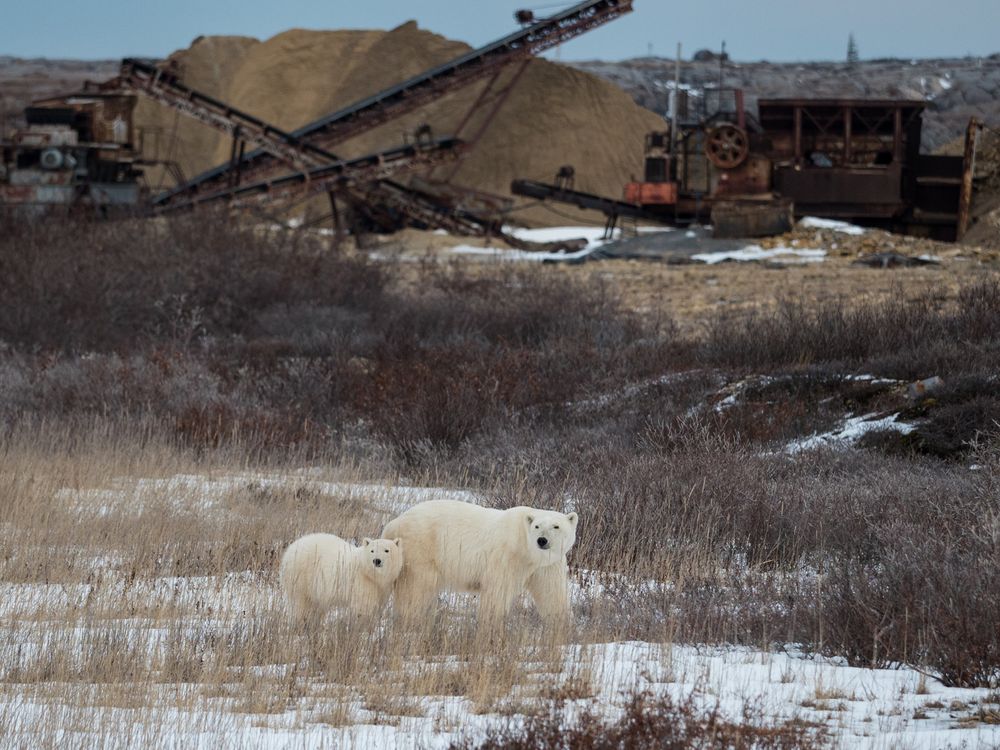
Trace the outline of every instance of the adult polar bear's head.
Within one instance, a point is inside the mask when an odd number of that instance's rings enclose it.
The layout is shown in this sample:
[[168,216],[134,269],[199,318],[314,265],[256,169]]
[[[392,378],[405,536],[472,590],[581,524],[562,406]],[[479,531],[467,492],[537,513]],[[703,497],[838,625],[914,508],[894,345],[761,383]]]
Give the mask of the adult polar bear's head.
[[578,515],[574,512],[567,514],[530,508],[523,508],[523,522],[529,551],[545,565],[561,561],[575,543]]

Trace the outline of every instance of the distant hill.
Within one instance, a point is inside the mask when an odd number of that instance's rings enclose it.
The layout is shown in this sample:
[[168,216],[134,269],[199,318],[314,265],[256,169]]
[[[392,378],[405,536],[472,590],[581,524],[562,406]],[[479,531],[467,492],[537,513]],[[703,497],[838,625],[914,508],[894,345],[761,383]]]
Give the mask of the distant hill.
[[[745,89],[751,111],[758,97],[854,97],[924,99],[929,105],[925,118],[924,148],[928,151],[936,150],[962,134],[969,118],[974,115],[1000,128],[1000,53],[987,57],[909,60],[890,59],[862,61],[853,66],[842,63],[820,62],[784,63],[727,61],[723,68],[724,86]],[[616,63],[597,61],[572,63],[575,67],[608,79],[627,91],[639,104],[658,112],[666,112],[674,75],[674,61],[663,58],[640,58]],[[700,59],[683,61],[681,67],[681,85],[696,95],[706,87],[718,86],[720,78],[719,58],[702,51],[694,56]]]

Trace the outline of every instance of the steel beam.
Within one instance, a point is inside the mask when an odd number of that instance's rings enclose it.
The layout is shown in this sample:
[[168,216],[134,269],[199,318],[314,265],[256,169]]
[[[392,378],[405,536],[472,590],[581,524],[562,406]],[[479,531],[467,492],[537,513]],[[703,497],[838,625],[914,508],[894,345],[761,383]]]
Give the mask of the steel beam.
[[[353,189],[368,183],[375,183],[404,171],[421,168],[459,157],[465,148],[464,144],[456,139],[445,139],[429,145],[410,145],[372,154],[270,179],[234,187],[209,194],[197,195],[188,200],[154,208],[155,213],[164,213],[201,206],[209,203],[226,202],[235,207],[258,203],[291,200],[301,201],[317,195]],[[378,186],[364,190],[382,189]]]
[[291,133],[287,132],[221,101],[186,86],[173,74],[147,61],[129,58],[122,61],[119,77],[106,86],[126,89],[165,105],[231,136],[234,142],[240,140],[268,153],[276,160],[284,163],[299,171],[338,160],[334,154]]

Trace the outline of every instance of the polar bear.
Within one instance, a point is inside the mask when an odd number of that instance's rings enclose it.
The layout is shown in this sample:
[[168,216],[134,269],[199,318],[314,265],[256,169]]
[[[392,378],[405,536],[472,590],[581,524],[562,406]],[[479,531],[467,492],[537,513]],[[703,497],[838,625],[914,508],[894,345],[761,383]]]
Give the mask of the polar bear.
[[279,578],[293,619],[300,622],[313,618],[319,618],[334,606],[345,607],[353,619],[370,619],[377,615],[387,600],[402,568],[403,556],[399,539],[364,539],[361,547],[355,547],[334,534],[314,533],[298,539],[287,548],[280,562]]
[[525,590],[529,592],[539,613],[551,624],[568,624],[570,612],[566,555],[575,542],[578,517],[576,512],[567,514],[521,506],[505,510],[492,509],[454,500],[434,500],[417,504],[387,524],[382,536],[400,538],[407,553],[402,571],[394,587],[394,606],[401,617],[413,623],[425,617],[441,590],[479,593],[479,625],[497,625]]

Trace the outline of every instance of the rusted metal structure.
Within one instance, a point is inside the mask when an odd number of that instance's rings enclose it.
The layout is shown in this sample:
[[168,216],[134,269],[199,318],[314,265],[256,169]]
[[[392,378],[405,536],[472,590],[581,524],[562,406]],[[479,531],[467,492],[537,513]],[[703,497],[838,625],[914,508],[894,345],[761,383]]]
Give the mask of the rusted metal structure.
[[[472,235],[498,231],[504,199],[439,183],[412,187],[386,180],[393,174],[417,168],[429,169],[455,160],[481,137],[533,56],[631,11],[633,0],[586,0],[544,19],[518,13],[522,29],[413,78],[379,92],[291,133],[185,85],[170,65],[135,59],[124,59],[118,77],[100,87],[100,97],[134,100],[135,95],[143,95],[231,136],[232,152],[229,161],[152,199],[153,213],[222,201],[237,205],[277,201],[294,202],[325,192],[330,194],[335,221],[340,219],[334,195],[343,195],[377,227],[384,229],[410,224],[449,228]],[[468,146],[457,137],[434,139],[429,131],[405,146],[345,161],[329,150],[332,145],[412,111],[450,91],[485,78],[490,79],[454,135],[472,134]],[[141,161],[130,154],[132,184],[137,192]],[[274,177],[283,166],[294,172]],[[503,75],[514,66],[513,75]]]
[[176,110],[232,137],[235,143],[247,145],[264,150],[289,167],[300,171],[338,161],[335,155],[215,98],[188,87],[169,66],[160,66],[150,61],[128,58],[122,61],[118,78],[104,84],[104,88],[115,90],[128,90]]
[[764,155],[771,161],[774,190],[794,200],[797,215],[818,215],[948,240],[957,240],[964,167],[963,158],[920,154],[923,102],[910,100],[812,99],[776,99],[759,101]]
[[[150,206],[141,168],[161,163],[139,158],[132,114],[136,103],[135,91],[124,91],[120,79],[70,96],[38,101],[26,111],[28,127],[14,134],[12,140],[0,143],[0,208],[36,212],[60,208],[77,211],[95,208],[101,216],[113,212],[135,214],[158,213],[220,201],[239,206],[280,201],[297,201],[325,193],[339,193],[410,170],[427,168],[458,159],[466,146],[457,139],[420,139],[393,149],[343,161],[331,156],[320,159],[318,149],[292,142],[285,133],[259,121],[253,122],[257,141],[286,146],[283,152],[298,163],[321,164],[275,178],[232,187],[160,208]],[[224,105],[192,91],[189,99],[180,106],[188,113],[221,129],[241,129],[251,118],[230,108],[228,116],[220,112]],[[170,87],[153,87],[161,93]]]
[[713,222],[719,236],[775,234],[790,228],[792,216],[815,215],[945,240],[957,240],[964,231],[971,194],[971,173],[975,152],[974,127],[970,124],[965,158],[920,154],[923,102],[910,100],[822,99],[760,99],[756,117],[744,110],[742,91],[720,89],[713,92],[718,102],[713,108],[676,116],[676,130],[650,134],[647,140],[644,180],[626,184],[623,201],[576,193],[559,186],[517,180],[511,185],[514,194],[568,203],[605,212],[611,228],[619,216],[630,216],[672,225]]
[[[482,79],[491,79],[474,107],[489,106],[494,113],[502,104],[511,87],[499,86],[501,74],[511,65],[523,63],[538,54],[631,12],[633,0],[586,0],[544,19],[539,19],[511,34],[403,82],[376,93],[287,134],[296,141],[327,150],[353,136],[413,111],[448,93]],[[246,154],[241,147],[235,148],[233,153],[243,153],[238,158],[217,166],[154,199],[157,205],[189,200],[198,192],[216,192],[233,183],[233,171],[239,171],[241,180],[258,180],[280,165],[280,160],[265,145]]]
[[969,228],[973,194],[973,184],[976,162],[977,143],[979,135],[985,126],[975,118],[971,118],[966,133],[965,145],[963,157],[963,169],[957,227],[957,239],[961,240]]
[[445,161],[458,158],[466,146],[458,139],[450,138],[428,143],[411,144],[349,160],[341,160],[303,172],[297,172],[234,187],[212,194],[197,195],[187,202],[177,202],[156,209],[156,213],[164,213],[222,201],[238,208],[253,203],[264,203],[291,199],[302,200],[318,195],[338,192],[377,182],[410,170],[425,169]]
[[71,96],[38,101],[25,111],[27,126],[0,143],[0,208],[34,212],[54,207],[66,210],[94,210],[104,212],[134,209],[139,203],[141,169],[137,166],[132,115],[136,102],[133,96],[85,91]]

